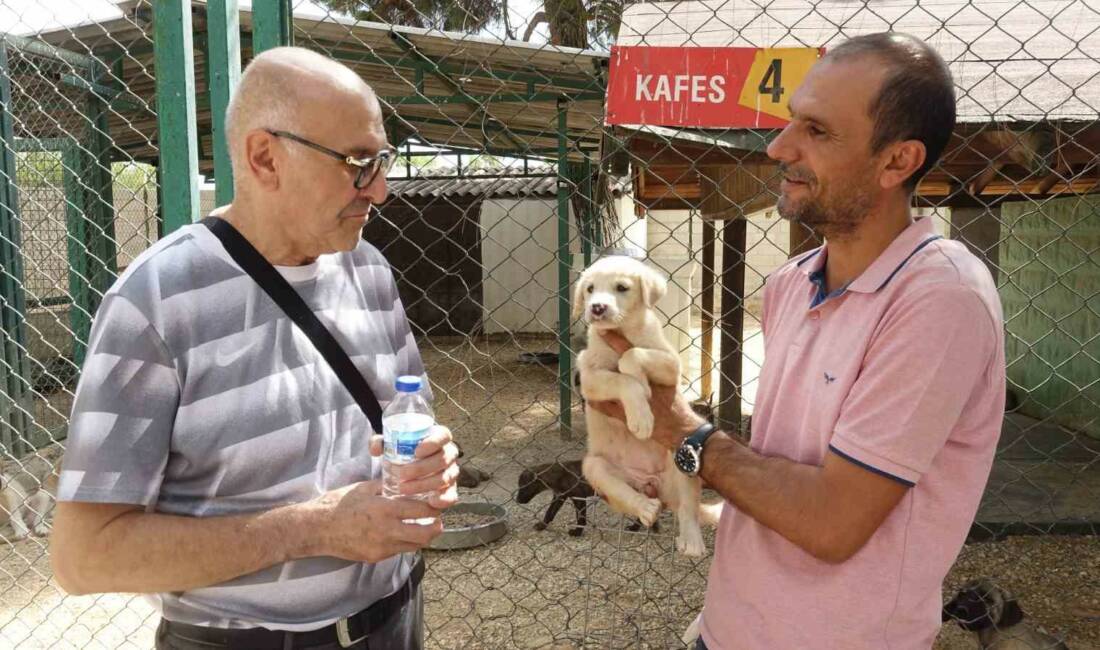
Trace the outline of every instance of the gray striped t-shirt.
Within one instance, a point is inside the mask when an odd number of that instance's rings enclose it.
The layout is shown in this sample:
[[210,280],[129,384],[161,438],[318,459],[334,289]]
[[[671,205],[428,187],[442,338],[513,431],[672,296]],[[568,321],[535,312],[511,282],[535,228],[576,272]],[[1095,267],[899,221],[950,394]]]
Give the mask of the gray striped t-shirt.
[[[369,454],[370,423],[310,341],[232,259],[209,229],[197,224],[183,228],[157,243],[134,261],[105,296],[94,323],[73,410],[59,490],[61,500],[137,504],[155,512],[193,516],[213,516],[252,512],[311,499],[331,489],[379,476],[380,466]],[[201,625],[306,630],[324,626],[397,590],[409,573],[412,557],[400,556],[373,565],[330,558],[311,558],[288,562],[211,587],[157,595],[154,599],[167,619]],[[400,374],[423,375],[423,366],[387,263],[377,250],[363,241],[353,252],[325,255],[306,267],[277,267],[346,350],[384,407],[394,394],[393,381]]]

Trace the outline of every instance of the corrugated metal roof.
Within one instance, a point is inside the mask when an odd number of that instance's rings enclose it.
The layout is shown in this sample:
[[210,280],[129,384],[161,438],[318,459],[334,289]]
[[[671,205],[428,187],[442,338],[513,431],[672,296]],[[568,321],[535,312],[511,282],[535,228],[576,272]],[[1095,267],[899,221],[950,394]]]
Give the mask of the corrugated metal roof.
[[[421,83],[423,95],[434,97],[455,95],[455,89],[430,73],[419,81],[413,65],[420,55],[439,62],[466,95],[481,98],[509,97],[535,91],[537,101],[487,101],[477,106],[457,101],[396,103],[382,107],[387,115],[396,114],[398,130],[426,141],[473,149],[512,152],[522,149],[553,150],[558,145],[556,99],[560,96],[586,97],[568,103],[567,126],[569,141],[593,147],[599,144],[604,111],[603,92],[607,53],[353,20],[338,16],[293,15],[294,44],[331,54],[357,71],[383,97],[413,96]],[[27,35],[82,54],[101,47],[137,48],[140,53],[122,58],[122,85],[151,107],[155,104],[155,68],[151,48],[153,33],[147,0],[127,0],[118,4],[122,17]],[[112,110],[110,128],[115,145],[137,160],[156,159],[157,125],[153,110],[121,115]],[[197,116],[204,152],[210,152],[210,109],[199,107]],[[195,47],[195,88],[205,88],[205,57],[201,48]],[[252,29],[252,10],[241,8],[240,27],[246,36]],[[190,0],[199,13],[206,10],[206,0]],[[243,62],[250,59],[251,47],[241,44]],[[199,161],[204,170],[211,169],[211,159]]]
[[856,35],[892,30],[922,38],[939,52],[950,65],[958,91],[958,117],[960,122],[1071,120],[1096,120],[1100,110],[1100,8],[1086,0],[1031,0],[1027,1],[931,0],[917,4],[910,0],[882,0],[871,3],[858,0],[774,0],[764,3],[752,0],[697,0],[689,1],[630,4],[625,7],[618,45],[775,47],[830,47]]
[[388,179],[387,184],[391,195],[405,198],[453,196],[492,198],[547,198],[556,196],[557,188],[557,176],[537,176],[535,177],[510,177],[480,178],[474,177],[394,179]]

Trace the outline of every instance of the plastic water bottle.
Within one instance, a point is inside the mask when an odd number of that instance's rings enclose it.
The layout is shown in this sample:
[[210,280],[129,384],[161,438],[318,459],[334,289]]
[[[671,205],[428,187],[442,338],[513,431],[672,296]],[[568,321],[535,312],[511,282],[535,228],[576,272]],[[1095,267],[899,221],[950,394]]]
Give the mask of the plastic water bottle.
[[[422,382],[419,376],[399,376],[395,383],[397,393],[383,412],[383,425],[384,449],[382,470],[383,478],[383,495],[389,497],[398,496],[398,480],[393,471],[394,466],[403,465],[415,461],[415,448],[428,434],[435,421],[434,415],[427,401],[422,394]],[[415,498],[426,498],[428,495],[419,495]]]

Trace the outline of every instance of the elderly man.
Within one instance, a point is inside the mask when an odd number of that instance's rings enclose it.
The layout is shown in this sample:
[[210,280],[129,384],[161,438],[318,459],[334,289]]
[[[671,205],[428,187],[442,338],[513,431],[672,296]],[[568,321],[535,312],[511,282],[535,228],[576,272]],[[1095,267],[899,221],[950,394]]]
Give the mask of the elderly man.
[[[943,152],[956,120],[952,78],[942,59],[922,41],[900,34],[876,34],[853,39],[828,52],[789,100],[793,120],[768,148],[784,175],[778,209],[783,217],[809,225],[825,238],[827,245],[792,260],[767,279],[763,312],[766,360],[762,369],[749,446],[701,421],[673,389],[654,387],[655,438],[674,450],[680,470],[699,475],[728,501],[719,526],[702,619],[700,648],[857,648],[928,649],[940,628],[941,584],[964,542],[989,473],[1003,415],[1005,376],[1001,307],[988,269],[961,244],[936,237],[929,219],[914,220],[911,207],[914,188]],[[618,405],[592,404],[606,412],[621,416]],[[614,335],[609,341],[622,352],[630,344]]]
[[[439,514],[456,500],[457,452],[448,430],[437,426],[415,451],[420,459],[404,468],[402,494],[430,494],[426,500],[380,496],[378,441],[366,416],[310,341],[229,254],[212,231],[196,223],[164,238],[135,260],[106,295],[96,318],[74,407],[51,548],[56,578],[69,593],[134,592],[151,594],[164,616],[156,638],[159,648],[419,648],[422,643],[421,565],[416,551],[441,532]],[[380,106],[371,89],[349,68],[304,49],[278,48],[258,55],[245,71],[226,117],[237,198],[221,214],[288,282],[337,339],[380,401],[392,398],[396,375],[423,375],[423,366],[387,263],[360,235],[372,206],[386,199],[386,176],[394,151],[386,142]]]

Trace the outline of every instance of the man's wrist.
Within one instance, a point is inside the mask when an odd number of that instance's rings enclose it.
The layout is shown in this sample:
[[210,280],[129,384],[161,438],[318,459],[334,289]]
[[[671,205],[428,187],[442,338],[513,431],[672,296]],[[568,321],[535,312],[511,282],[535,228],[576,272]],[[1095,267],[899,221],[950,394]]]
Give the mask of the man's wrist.
[[730,470],[730,462],[734,460],[730,453],[735,454],[743,444],[735,437],[718,428],[706,440],[700,452],[702,464],[699,476],[709,483],[706,477],[716,471],[726,472]]
[[321,498],[301,503],[288,505],[274,510],[269,513],[275,520],[274,525],[281,541],[283,562],[309,557],[313,557],[326,555],[325,540],[330,529],[332,506],[323,494]]

